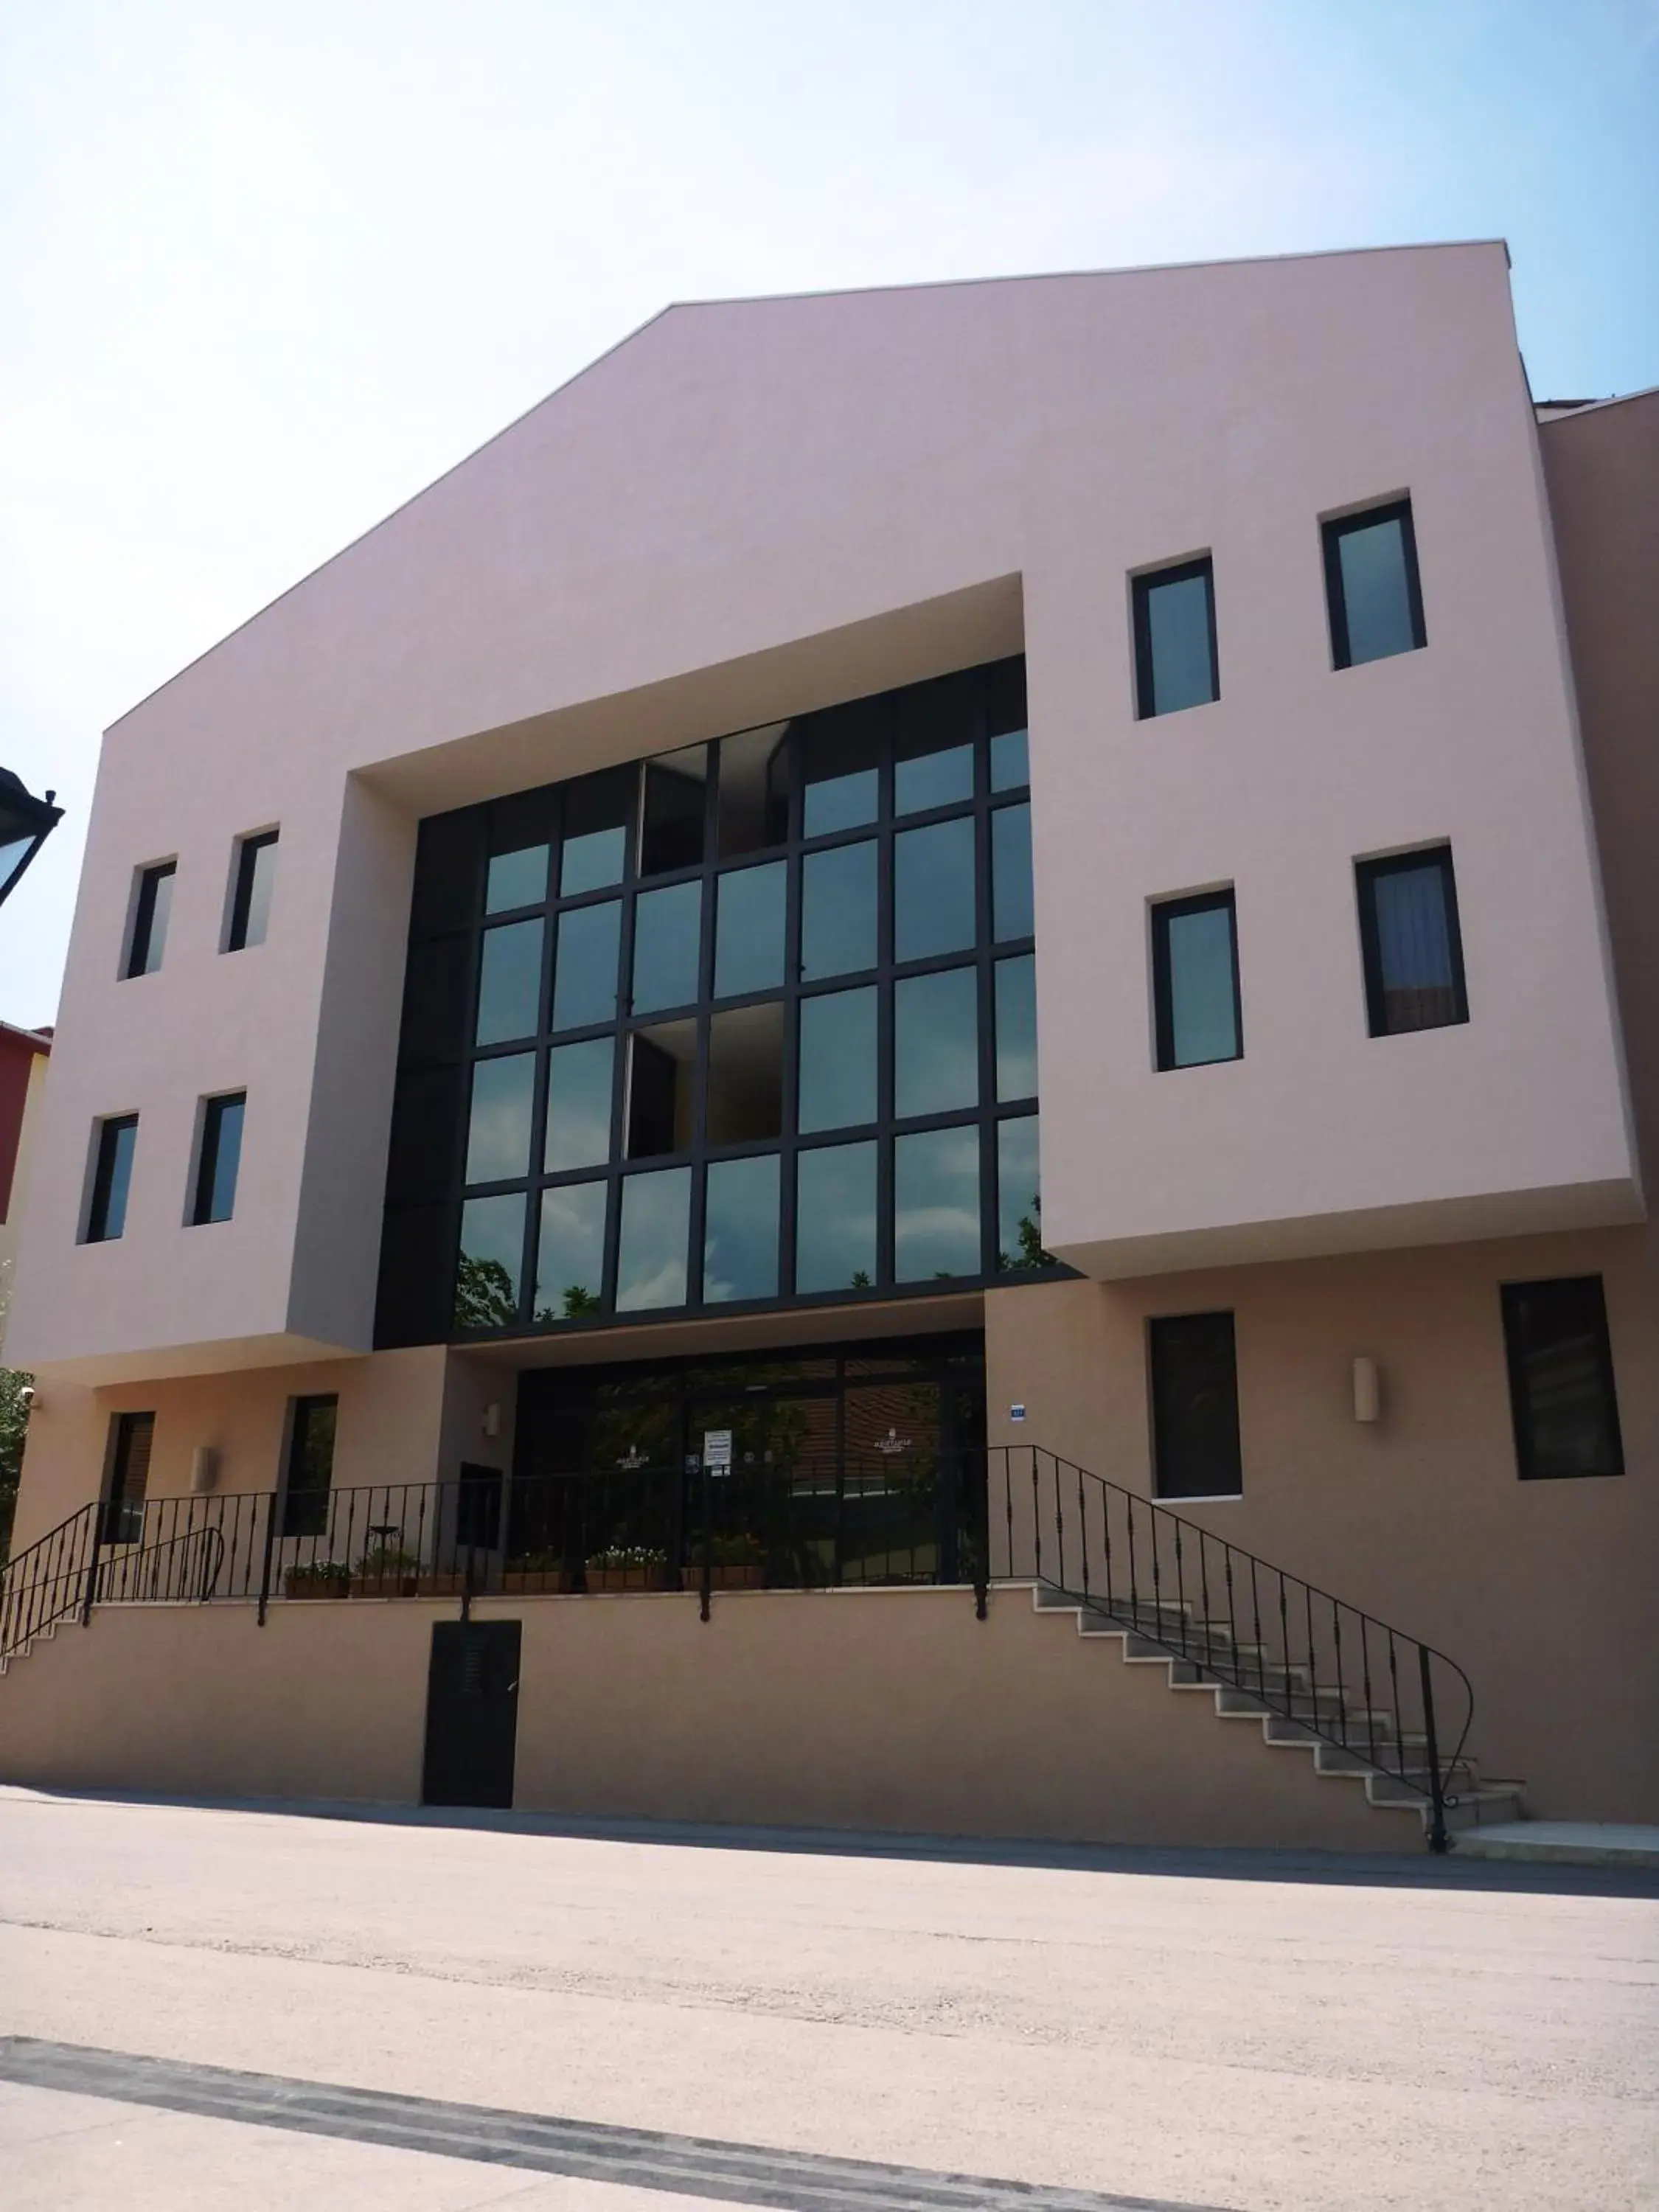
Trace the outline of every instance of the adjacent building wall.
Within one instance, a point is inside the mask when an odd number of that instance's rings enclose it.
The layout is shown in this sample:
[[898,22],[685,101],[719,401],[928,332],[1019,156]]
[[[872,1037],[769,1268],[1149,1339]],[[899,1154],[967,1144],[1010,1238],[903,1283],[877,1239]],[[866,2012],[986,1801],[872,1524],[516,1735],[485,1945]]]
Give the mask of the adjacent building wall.
[[[1124,1666],[1117,1643],[1084,1643],[1071,1616],[1037,1616],[1026,1590],[995,1593],[985,1623],[963,1590],[717,1595],[707,1625],[693,1596],[556,1598],[479,1607],[479,1616],[522,1620],[516,1803],[555,1813],[1125,1843],[1386,1850],[1423,1849],[1418,1814],[1369,1809],[1359,1784],[1316,1777],[1305,1751],[1267,1748],[1257,1723],[1218,1720],[1211,1698],[1170,1693],[1163,1668]],[[0,1698],[0,1779],[42,1786],[416,1802],[419,1797],[430,1628],[454,1607],[412,1601],[276,1603],[263,1630],[248,1606],[104,1607],[88,1628],[67,1627],[9,1672]]]

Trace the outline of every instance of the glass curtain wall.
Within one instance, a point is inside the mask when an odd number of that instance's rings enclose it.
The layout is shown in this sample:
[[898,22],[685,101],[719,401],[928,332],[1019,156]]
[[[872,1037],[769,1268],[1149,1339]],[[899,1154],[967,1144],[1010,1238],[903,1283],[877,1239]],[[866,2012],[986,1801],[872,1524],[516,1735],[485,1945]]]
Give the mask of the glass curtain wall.
[[379,1340],[386,1344],[582,1326],[619,1317],[888,1296],[1044,1268],[1037,1177],[1033,914],[1024,665],[1018,659],[642,761],[422,825],[387,1200]]

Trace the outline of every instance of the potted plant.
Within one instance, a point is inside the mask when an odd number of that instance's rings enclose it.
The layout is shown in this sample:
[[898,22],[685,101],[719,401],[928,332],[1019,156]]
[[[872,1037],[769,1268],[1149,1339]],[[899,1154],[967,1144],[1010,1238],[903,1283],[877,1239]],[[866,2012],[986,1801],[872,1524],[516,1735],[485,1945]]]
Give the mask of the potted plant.
[[[716,1535],[708,1539],[708,1586],[712,1590],[760,1588],[764,1582],[765,1547],[753,1534],[744,1532],[733,1534]],[[701,1547],[692,1570],[693,1577],[700,1582],[702,1571]]]
[[643,1546],[614,1546],[589,1557],[585,1562],[586,1585],[590,1592],[630,1590],[663,1590],[667,1585],[667,1553],[660,1548]]
[[500,1575],[498,1587],[501,1592],[519,1595],[561,1594],[570,1587],[562,1551],[545,1549],[517,1555]]
[[356,1564],[349,1583],[352,1596],[412,1596],[417,1593],[420,1559],[387,1539],[367,1548]]
[[350,1590],[350,1570],[347,1563],[331,1559],[293,1565],[285,1570],[283,1581],[283,1595],[291,1599],[344,1598]]

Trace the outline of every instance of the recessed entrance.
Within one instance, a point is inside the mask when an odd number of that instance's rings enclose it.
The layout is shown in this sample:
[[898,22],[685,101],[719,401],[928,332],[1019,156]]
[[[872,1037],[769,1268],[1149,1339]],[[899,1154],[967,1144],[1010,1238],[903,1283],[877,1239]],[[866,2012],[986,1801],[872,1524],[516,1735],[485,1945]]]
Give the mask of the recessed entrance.
[[973,1581],[981,1571],[983,1512],[984,1375],[983,1336],[977,1333],[635,1365],[528,1371],[521,1379],[507,1549],[509,1570],[549,1575],[568,1588],[682,1588],[708,1579],[714,1587],[800,1587]]

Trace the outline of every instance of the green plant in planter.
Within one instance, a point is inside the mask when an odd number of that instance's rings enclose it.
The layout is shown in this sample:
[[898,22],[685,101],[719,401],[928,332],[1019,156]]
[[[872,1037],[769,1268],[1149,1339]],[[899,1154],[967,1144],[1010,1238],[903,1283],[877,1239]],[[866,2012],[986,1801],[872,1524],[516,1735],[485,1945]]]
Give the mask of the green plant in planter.
[[352,1571],[345,1561],[326,1560],[289,1567],[285,1571],[283,1583],[285,1595],[290,1597],[333,1595],[346,1589]]
[[367,1548],[358,1562],[355,1572],[359,1578],[366,1580],[397,1577],[416,1572],[421,1564],[418,1556],[389,1542],[382,1542]]
[[565,1555],[562,1549],[544,1548],[513,1556],[507,1563],[508,1571],[516,1573],[549,1573],[562,1571],[565,1564]]
[[585,1565],[590,1571],[608,1571],[666,1567],[667,1553],[663,1548],[643,1546],[614,1546],[586,1559]]
[[767,1556],[765,1545],[751,1533],[741,1533],[713,1535],[708,1541],[708,1556],[711,1565],[725,1566],[744,1566],[762,1564]]

